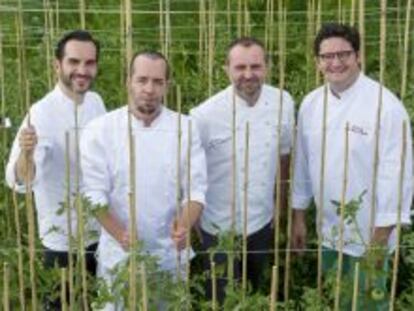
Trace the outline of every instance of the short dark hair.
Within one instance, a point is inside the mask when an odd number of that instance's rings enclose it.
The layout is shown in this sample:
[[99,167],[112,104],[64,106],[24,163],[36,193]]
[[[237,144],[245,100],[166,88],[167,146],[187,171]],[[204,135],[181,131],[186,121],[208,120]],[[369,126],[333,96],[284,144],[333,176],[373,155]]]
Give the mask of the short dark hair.
[[140,56],[144,56],[153,60],[157,60],[160,59],[164,61],[166,66],[166,75],[165,77],[167,81],[169,80],[170,76],[170,69],[169,64],[165,56],[161,53],[157,51],[153,50],[144,50],[142,51],[136,52],[133,56],[130,62],[129,68],[130,70],[130,75],[131,77],[134,72],[134,63],[136,59]]
[[[265,55],[265,48],[262,42],[256,38],[252,37],[240,37],[235,39],[228,45],[227,50],[226,62],[228,62],[230,53],[233,48],[237,46],[250,47],[255,45],[260,47],[263,51]],[[264,57],[265,57],[266,60],[266,54]]]
[[93,38],[91,34],[87,31],[83,30],[75,30],[64,34],[63,36],[58,42],[55,49],[55,58],[61,61],[64,58],[65,50],[66,43],[72,40],[80,41],[85,42],[91,42],[95,45],[96,51],[96,60],[100,59],[99,58],[100,46],[98,41]]
[[352,47],[355,52],[359,52],[360,46],[360,36],[356,28],[345,24],[335,23],[327,23],[323,24],[316,37],[314,41],[314,50],[315,56],[319,56],[320,46],[323,40],[335,37],[338,37],[343,39],[350,43]]

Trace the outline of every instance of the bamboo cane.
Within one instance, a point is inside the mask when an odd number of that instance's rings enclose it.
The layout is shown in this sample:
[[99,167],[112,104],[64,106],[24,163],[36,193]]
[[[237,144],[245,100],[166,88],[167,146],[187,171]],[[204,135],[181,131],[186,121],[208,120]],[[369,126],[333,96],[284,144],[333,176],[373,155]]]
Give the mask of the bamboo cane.
[[199,48],[198,46],[199,52],[198,67],[200,72],[203,70],[204,66],[204,54],[205,48],[206,18],[206,11],[205,0],[200,0],[199,3],[199,43]]
[[142,261],[140,265],[141,275],[142,294],[142,309],[143,311],[147,311],[148,309],[148,303],[147,284],[147,278],[146,274],[145,263],[143,262]]
[[209,13],[209,23],[208,50],[208,93],[210,97],[213,93],[213,77],[214,61],[215,39],[215,1],[210,2]]
[[44,18],[45,39],[46,59],[46,63],[47,79],[48,89],[52,89],[52,84],[51,65],[51,58],[50,51],[51,47],[50,36],[50,31],[49,12],[49,8],[50,4],[48,0],[43,0]]
[[[4,119],[5,117],[6,104],[5,101],[5,78],[4,74],[5,74],[4,70],[4,66],[3,45],[3,35],[1,27],[0,29],[0,89],[1,111],[1,115]],[[5,149],[5,145],[3,143],[3,149]]]
[[[291,238],[293,210],[292,207],[293,204],[292,199],[292,194],[288,197],[290,198],[289,203],[287,207],[287,228],[286,232],[287,238],[287,243],[285,255],[285,263],[284,294],[285,302],[288,303],[289,301],[290,278],[291,258]],[[296,142],[297,133],[296,126],[294,123],[292,131],[293,135],[292,150],[291,148],[290,171],[289,176],[294,177],[295,162]]]
[[347,123],[345,128],[344,159],[344,166],[343,175],[342,188],[340,208],[340,219],[338,249],[339,247],[338,256],[338,260],[335,291],[334,309],[335,311],[339,310],[340,296],[341,285],[342,279],[343,254],[344,240],[344,227],[345,209],[345,205],[346,195],[348,184],[349,149],[349,124]]
[[[120,90],[124,89],[126,75],[127,73],[129,78],[129,66],[127,65],[129,60],[128,57],[129,57],[126,53],[126,39],[127,35],[126,30],[125,13],[126,14],[124,6],[125,6],[125,2],[124,1],[120,1],[120,9],[119,13],[120,25],[119,23],[120,31]],[[125,102],[124,92],[123,94],[122,90],[119,94],[120,94],[120,102]]]
[[161,50],[164,55],[166,55],[165,44],[164,22],[164,11],[163,4],[164,0],[159,0],[159,38]]
[[[26,163],[27,173],[25,177],[25,181],[26,189],[25,198],[27,217],[28,221],[29,251],[29,269],[30,273],[31,293],[32,310],[37,310],[37,292],[36,279],[35,260],[36,256],[35,245],[35,227],[34,210],[32,192],[32,187],[30,177],[30,173],[33,168],[29,163],[30,163],[28,156],[30,155],[26,155]],[[30,87],[29,82],[30,81],[26,80],[26,108],[28,112],[27,124],[31,127],[30,106]]]
[[[317,17],[315,33],[321,28],[322,20],[322,0],[318,0],[317,7]],[[321,76],[319,70],[318,71],[316,67],[315,70],[315,86],[319,86],[320,84],[320,80]]]
[[[60,12],[59,5],[59,0],[55,0],[55,34],[59,34],[60,32],[60,15],[59,10]],[[52,42],[54,38],[55,37],[52,37]]]
[[[126,58],[126,65],[132,59],[133,43],[132,45],[133,40],[132,9],[131,0],[125,0],[124,8],[125,22],[125,32],[126,30],[125,36],[126,40],[125,41],[126,44],[125,49],[126,54],[125,60]],[[127,75],[130,76],[130,69],[128,65],[127,68]]]
[[17,249],[18,261],[18,272],[19,294],[19,300],[22,311],[26,310],[25,296],[24,285],[25,285],[24,281],[23,258],[23,251],[21,237],[22,236],[21,229],[20,220],[19,209],[17,201],[17,196],[15,191],[13,188],[12,197],[13,204],[14,210],[14,216],[15,220]]
[[400,246],[401,236],[401,217],[402,203],[404,195],[403,190],[405,174],[405,167],[407,148],[407,125],[406,121],[403,121],[402,130],[402,146],[400,167],[400,171],[398,191],[398,209],[397,214],[396,237],[396,247],[394,255],[393,266],[393,270],[391,288],[389,311],[393,311],[395,302],[397,285],[398,274],[399,264]]
[[226,14],[227,20],[227,26],[228,38],[230,41],[232,30],[232,23],[231,6],[231,0],[227,0]]
[[243,32],[242,27],[243,23],[242,16],[242,0],[237,0],[237,36],[240,37],[241,37]]
[[85,218],[83,204],[81,200],[80,183],[80,145],[80,133],[79,108],[82,103],[82,99],[78,95],[75,101],[75,169],[74,173],[75,193],[75,206],[77,217],[77,243],[78,259],[80,263],[81,273],[82,302],[84,310],[88,310],[88,297],[87,274],[86,266],[85,249],[85,234],[84,230],[85,226]]
[[337,19],[338,23],[342,23],[343,20],[342,19],[343,12],[342,11],[342,0],[338,0],[337,11]]
[[351,0],[351,4],[350,21],[350,25],[353,26],[355,25],[355,11],[356,3],[355,1],[357,0]]
[[215,262],[213,261],[210,262],[211,269],[211,273],[212,291],[212,311],[214,311],[218,310],[217,305],[217,284],[216,279]]
[[3,265],[3,273],[4,271],[3,280],[3,310],[5,311],[9,311],[10,309],[10,298],[9,281],[10,283],[9,277],[10,279],[9,272],[9,266],[7,262],[4,262]]
[[[192,202],[191,191],[192,180],[191,173],[191,159],[192,137],[192,122],[190,119],[188,122],[188,127],[187,150],[187,202]],[[188,231],[186,238],[186,281],[187,293],[190,294],[190,272],[191,266],[190,262],[191,246],[191,233],[190,214],[189,209],[187,209],[187,222],[186,226]]]
[[321,296],[322,292],[322,243],[323,239],[322,232],[323,220],[324,198],[325,174],[325,168],[326,146],[326,130],[327,124],[328,102],[328,85],[329,84],[325,83],[324,90],[323,108],[322,129],[321,155],[320,166],[320,174],[319,189],[320,191],[318,201],[317,223],[318,243],[318,252],[317,267],[318,265],[317,274],[317,284],[318,292]]
[[66,311],[68,309],[67,305],[66,296],[67,288],[66,272],[66,268],[61,268],[61,291],[60,295],[61,303],[61,309],[62,311]]
[[245,26],[244,33],[245,36],[250,36],[251,31],[251,27],[250,16],[247,1],[245,0],[244,5],[244,22]]
[[359,12],[358,19],[359,21],[358,25],[360,37],[360,50],[359,55],[362,73],[363,72],[365,71],[365,0],[358,0],[359,2]]
[[[177,134],[176,172],[176,220],[174,224],[176,226],[178,225],[177,221],[182,214],[181,204],[182,200],[181,193],[182,186],[181,181],[181,174],[182,166],[181,168],[182,146],[182,124],[181,101],[181,89],[179,85],[177,85]],[[181,259],[180,252],[177,252],[176,261],[177,274],[179,281],[181,278]]]
[[379,158],[379,150],[380,130],[380,126],[383,102],[383,89],[385,66],[385,46],[386,38],[385,40],[386,32],[386,0],[381,0],[381,8],[380,31],[380,68],[378,106],[376,117],[375,136],[375,140],[373,160],[372,188],[371,199],[371,205],[369,226],[370,232],[370,244],[371,244],[374,228],[376,209],[377,183],[378,174]]
[[396,3],[396,22],[395,20],[396,28],[396,32],[395,36],[397,39],[397,53],[400,64],[401,69],[402,68],[404,55],[403,54],[403,37],[401,21],[401,0],[397,0]]
[[407,0],[406,14],[405,25],[404,38],[403,59],[402,71],[401,86],[400,95],[403,102],[406,94],[407,84],[408,61],[409,53],[409,44],[410,38],[409,34],[410,28],[411,12],[412,6],[412,2],[411,0]]
[[276,294],[276,276],[277,272],[275,271],[277,270],[275,266],[273,266],[272,269],[271,287],[270,302],[270,311],[272,311],[276,310],[276,299],[277,301]]
[[170,47],[172,38],[171,37],[171,26],[170,7],[170,0],[165,0],[165,55],[167,58],[168,59],[170,55]]
[[79,0],[79,9],[80,25],[81,29],[86,29],[85,12],[85,0]]
[[250,129],[249,124],[247,121],[245,131],[245,144],[244,167],[244,183],[243,188],[244,192],[243,203],[243,241],[242,264],[242,297],[244,301],[247,293],[247,254],[248,248],[247,250],[248,226],[248,206],[249,174],[249,151]]
[[230,232],[231,236],[231,247],[229,251],[228,258],[228,267],[227,275],[229,280],[229,284],[233,287],[234,267],[234,247],[235,243],[236,221],[236,208],[237,186],[237,158],[236,154],[237,150],[236,148],[237,144],[236,127],[236,94],[233,88],[232,103],[232,173],[231,196],[231,208],[230,212],[231,226]]
[[22,91],[18,93],[19,95],[19,107],[20,107],[22,111],[27,111],[26,106],[24,94],[25,86],[23,81],[25,81],[23,77],[22,60],[22,56],[23,50],[21,41],[20,25],[18,16],[17,15],[15,19],[16,37],[16,46],[17,52],[16,50],[17,60],[17,75],[19,89],[24,91]]
[[311,72],[313,67],[312,56],[312,41],[314,30],[314,0],[308,0],[307,17],[306,38],[306,51],[307,49],[306,58],[306,89],[308,90],[310,87],[310,80]]
[[353,294],[352,305],[352,311],[357,311],[358,309],[358,302],[359,284],[359,276],[360,264],[358,261],[355,265],[354,278]]
[[[68,240],[68,253],[73,255],[73,243],[72,220],[72,211],[71,194],[72,192],[70,180],[71,169],[70,166],[70,139],[69,132],[65,132],[65,173],[66,185],[65,206],[67,215],[67,222],[68,234],[67,232]],[[68,256],[68,272],[69,294],[69,304],[72,309],[75,304],[74,276],[74,267],[73,256]]]

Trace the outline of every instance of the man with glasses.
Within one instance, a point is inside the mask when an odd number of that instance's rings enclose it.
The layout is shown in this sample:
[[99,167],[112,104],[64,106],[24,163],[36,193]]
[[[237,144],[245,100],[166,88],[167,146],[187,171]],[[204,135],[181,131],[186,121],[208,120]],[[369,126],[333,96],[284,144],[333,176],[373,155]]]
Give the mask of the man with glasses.
[[[324,75],[327,85],[318,88],[305,97],[299,111],[293,198],[294,217],[293,221],[292,246],[299,250],[303,250],[306,242],[305,210],[313,199],[322,218],[321,230],[323,247],[322,268],[324,272],[336,271],[338,252],[344,251],[343,273],[353,277],[353,270],[356,262],[361,261],[368,264],[374,249],[385,250],[374,257],[372,274],[360,273],[360,294],[368,295],[369,299],[362,299],[360,306],[365,310],[380,310],[387,308],[386,287],[386,279],[383,273],[376,273],[387,269],[387,253],[395,248],[395,226],[400,220],[402,224],[409,224],[412,192],[412,154],[409,117],[400,100],[387,89],[361,72],[359,49],[360,41],[358,32],[353,28],[345,25],[332,23],[324,25],[318,33],[314,43],[314,50],[318,68]],[[402,188],[401,205],[399,205],[399,183],[401,167],[401,155],[403,147],[403,121],[405,124],[406,148]],[[340,212],[342,193],[345,194],[345,210],[343,238],[343,246],[340,240],[341,223]],[[344,183],[344,167],[347,160],[348,183]],[[349,296],[341,301],[349,306]],[[401,207],[401,217],[399,221],[399,207]],[[346,133],[349,140],[346,144]]]

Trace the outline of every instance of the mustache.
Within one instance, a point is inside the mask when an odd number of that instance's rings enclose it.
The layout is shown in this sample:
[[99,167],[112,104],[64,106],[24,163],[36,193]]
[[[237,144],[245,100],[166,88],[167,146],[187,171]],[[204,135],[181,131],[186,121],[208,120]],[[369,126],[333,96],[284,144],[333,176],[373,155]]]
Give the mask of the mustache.
[[92,76],[88,75],[80,74],[71,74],[70,77],[71,79],[76,78],[82,78],[90,80],[92,80]]

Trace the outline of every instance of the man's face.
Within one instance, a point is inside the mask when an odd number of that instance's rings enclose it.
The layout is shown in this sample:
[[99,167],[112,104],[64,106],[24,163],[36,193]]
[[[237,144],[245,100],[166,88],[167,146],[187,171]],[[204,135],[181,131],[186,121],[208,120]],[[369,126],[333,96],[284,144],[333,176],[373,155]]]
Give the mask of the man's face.
[[231,49],[228,56],[228,63],[226,67],[226,70],[230,80],[235,87],[237,93],[244,98],[253,98],[260,95],[261,87],[264,82],[266,74],[266,70],[265,55],[263,49],[257,45],[252,45],[248,47],[245,47],[241,45],[237,45]]
[[96,48],[93,42],[83,41],[71,40],[66,43],[62,60],[56,60],[55,63],[56,69],[60,82],[71,92],[78,94],[83,94],[89,90],[97,74],[97,67]]
[[166,62],[162,59],[152,59],[144,55],[140,55],[134,60],[133,71],[128,83],[130,97],[131,99],[132,108],[136,110],[143,115],[152,115],[160,108],[164,95],[166,94],[168,82],[166,76]]
[[320,45],[319,54],[317,57],[317,65],[319,69],[324,75],[326,80],[333,86],[342,91],[349,87],[354,82],[360,71],[359,64],[359,54],[353,49],[351,43],[344,39],[339,37],[332,37],[322,41]]

